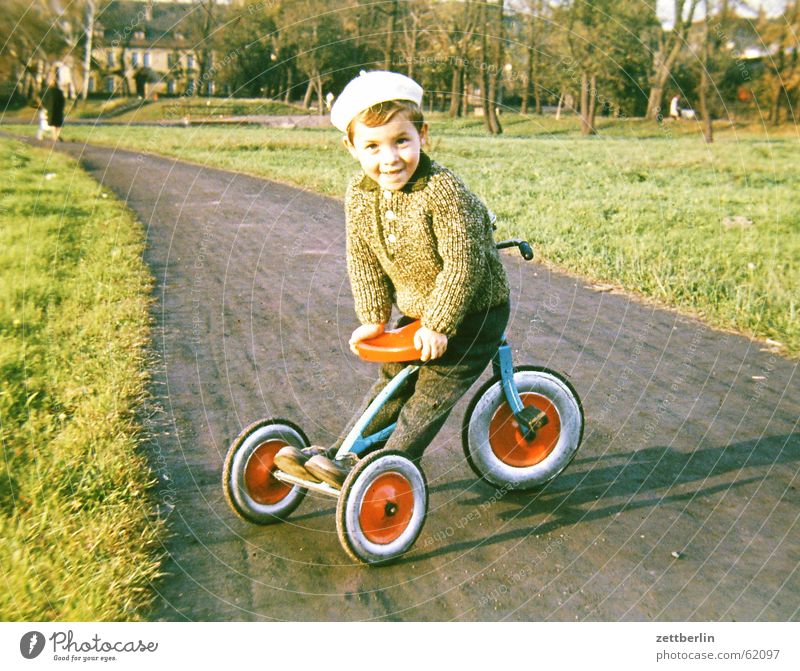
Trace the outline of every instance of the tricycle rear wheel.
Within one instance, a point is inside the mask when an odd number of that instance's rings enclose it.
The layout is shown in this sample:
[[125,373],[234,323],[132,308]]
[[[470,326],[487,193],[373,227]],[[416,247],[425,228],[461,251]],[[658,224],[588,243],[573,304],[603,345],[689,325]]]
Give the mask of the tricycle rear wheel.
[[306,489],[281,482],[274,477],[274,456],[283,446],[292,445],[302,449],[310,444],[302,429],[288,420],[268,418],[258,421],[245,428],[232,443],[227,453],[222,476],[223,491],[230,508],[241,518],[253,524],[266,525],[282,522],[300,505],[306,493]]

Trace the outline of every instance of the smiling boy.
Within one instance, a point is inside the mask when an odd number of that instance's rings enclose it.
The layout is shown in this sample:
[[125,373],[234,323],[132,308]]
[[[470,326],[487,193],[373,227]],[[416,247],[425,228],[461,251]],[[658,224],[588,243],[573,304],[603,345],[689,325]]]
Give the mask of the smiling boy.
[[[366,430],[365,435],[398,422],[385,448],[403,450],[417,461],[443,424],[456,401],[466,392],[488,364],[502,337],[509,315],[509,285],[493,240],[490,216],[485,205],[453,172],[431,160],[422,150],[427,141],[428,127],[421,112],[422,88],[411,79],[398,73],[380,71],[363,73],[348,84],[332,108],[331,122],[344,133],[343,144],[362,168],[349,182],[345,200],[347,239],[347,267],[360,326],[353,331],[349,344],[354,353],[356,343],[383,334],[395,303],[403,314],[398,326],[419,318],[421,324],[414,341],[426,366],[384,405]],[[279,469],[339,488],[356,459],[355,454],[339,461],[332,458],[350,428],[331,449],[284,447],[274,459]],[[364,408],[406,364],[391,363],[382,365],[380,377],[366,397]]]

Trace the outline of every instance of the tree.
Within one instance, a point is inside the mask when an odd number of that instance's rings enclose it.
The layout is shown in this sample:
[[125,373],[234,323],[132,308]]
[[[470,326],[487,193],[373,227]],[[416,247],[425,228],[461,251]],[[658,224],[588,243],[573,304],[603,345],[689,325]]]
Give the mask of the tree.
[[527,31],[526,63],[523,78],[521,97],[521,114],[527,114],[529,101],[532,95],[535,102],[535,110],[536,114],[541,114],[540,75],[542,50],[544,38],[544,23],[543,19],[546,9],[544,0],[527,0],[526,7],[525,20]]
[[[693,22],[695,13],[699,0],[674,0],[674,15],[673,26],[669,31],[665,31],[660,25],[652,31],[654,46],[652,50],[653,58],[650,76],[650,91],[646,115],[649,119],[656,119],[660,114],[664,93],[665,85],[670,77],[672,68],[679,54],[686,44],[687,36]],[[650,5],[651,14],[655,17],[656,7],[656,0],[651,0]]]
[[466,0],[461,3],[442,3],[438,9],[440,17],[439,23],[445,26],[442,35],[447,39],[442,46],[444,51],[447,55],[450,67],[450,103],[448,113],[450,117],[454,118],[462,115],[464,111],[465,90],[469,73],[470,49],[474,33],[480,18],[480,10],[472,0]]
[[480,23],[484,27],[481,33],[481,70],[484,118],[487,130],[494,135],[502,134],[503,130],[497,115],[497,107],[499,95],[499,84],[504,68],[504,40],[503,17],[504,0],[498,0],[496,9],[487,3],[481,5],[482,19]]
[[568,70],[569,76],[579,79],[579,113],[581,124],[581,135],[596,134],[595,120],[598,91],[598,74],[603,70],[606,51],[611,4],[609,0],[574,0],[563,7],[566,15],[567,34],[566,38],[571,58],[571,66]]
[[0,17],[0,31],[5,41],[2,52],[3,58],[8,60],[10,67],[13,71],[17,91],[30,103],[38,103],[40,90],[47,74],[47,63],[52,55],[60,55],[67,47],[63,31],[59,28],[52,30],[52,26],[58,20],[58,15],[46,0],[7,0]]
[[275,42],[277,31],[274,19],[265,9],[261,0],[247,0],[223,31],[220,40],[222,53],[226,55],[222,68],[222,75],[233,90],[235,95],[245,94],[251,97],[260,97],[265,90],[274,96],[279,90],[283,67]]
[[769,20],[762,11],[757,24],[757,30],[762,42],[768,50],[762,88],[769,106],[769,119],[773,125],[781,122],[781,109],[784,104],[791,110],[797,103],[797,98],[800,91],[800,0],[789,0],[782,15],[774,20]]
[[701,31],[700,48],[699,46],[700,56],[699,60],[700,68],[699,103],[704,134],[704,138],[707,144],[713,143],[713,130],[711,114],[709,108],[708,96],[710,57],[709,59],[710,45],[709,28],[711,9],[709,5],[709,0],[704,0],[705,10],[705,14]]
[[82,82],[81,97],[84,101],[88,98],[89,81],[91,74],[91,56],[93,44],[96,11],[96,5],[95,0],[86,0],[84,30],[84,52],[82,72]]

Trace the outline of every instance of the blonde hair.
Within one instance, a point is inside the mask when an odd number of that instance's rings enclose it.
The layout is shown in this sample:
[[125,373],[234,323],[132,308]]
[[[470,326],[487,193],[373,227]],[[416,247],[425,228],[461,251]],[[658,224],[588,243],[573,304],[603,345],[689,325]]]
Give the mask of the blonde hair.
[[401,113],[405,114],[407,119],[414,125],[418,133],[421,133],[424,123],[424,116],[420,107],[415,102],[404,100],[391,100],[376,104],[358,113],[349,123],[347,129],[347,136],[350,142],[353,143],[353,131],[355,122],[359,122],[369,127],[376,127],[388,123],[396,114]]

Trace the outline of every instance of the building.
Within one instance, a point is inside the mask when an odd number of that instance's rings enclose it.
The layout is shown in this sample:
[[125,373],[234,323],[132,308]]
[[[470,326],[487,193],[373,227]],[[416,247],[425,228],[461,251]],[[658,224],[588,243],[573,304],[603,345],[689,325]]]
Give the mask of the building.
[[[216,85],[213,65],[214,53],[202,46],[202,31],[205,13],[202,0],[113,0],[103,6],[96,17],[92,54],[92,69],[88,92],[101,92],[111,95],[143,95],[162,94],[177,95],[197,93],[209,95],[215,93]],[[228,5],[227,1],[216,0],[216,5]]]

